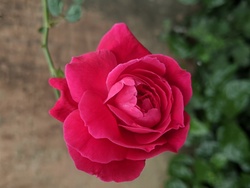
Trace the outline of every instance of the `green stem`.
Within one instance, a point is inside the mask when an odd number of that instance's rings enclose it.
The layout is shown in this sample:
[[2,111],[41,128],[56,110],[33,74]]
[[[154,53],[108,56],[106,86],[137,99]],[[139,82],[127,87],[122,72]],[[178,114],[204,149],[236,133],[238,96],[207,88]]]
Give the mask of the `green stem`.
[[[48,41],[50,25],[49,22],[49,14],[48,9],[47,0],[42,0],[43,12],[43,24],[42,41],[42,48],[48,65],[50,73],[52,77],[57,77],[56,70],[54,66],[54,65],[48,46]],[[60,94],[58,90],[55,90],[55,94],[56,98],[59,98]]]

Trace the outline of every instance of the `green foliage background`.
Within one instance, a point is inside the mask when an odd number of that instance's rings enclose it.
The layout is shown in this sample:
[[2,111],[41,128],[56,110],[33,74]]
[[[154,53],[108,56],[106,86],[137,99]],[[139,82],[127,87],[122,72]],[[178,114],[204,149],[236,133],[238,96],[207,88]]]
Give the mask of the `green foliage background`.
[[246,0],[178,0],[182,3],[196,8],[196,10],[181,23],[171,23],[168,19],[165,23],[165,28],[164,39],[174,54],[178,57],[186,61],[190,62],[195,71],[192,76],[193,84],[193,97],[187,109],[192,118],[191,125],[191,129],[186,143],[181,153],[175,156],[169,164],[168,173],[171,177],[165,184],[165,188],[250,188],[250,75],[250,1]]

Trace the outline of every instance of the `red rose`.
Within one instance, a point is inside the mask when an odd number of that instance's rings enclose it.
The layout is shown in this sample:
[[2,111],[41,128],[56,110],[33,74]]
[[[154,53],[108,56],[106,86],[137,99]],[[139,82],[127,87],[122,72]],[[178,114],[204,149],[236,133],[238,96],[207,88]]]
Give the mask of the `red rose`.
[[139,176],[145,164],[145,160],[166,151],[176,152],[181,148],[185,141],[189,128],[189,115],[184,111],[184,107],[191,98],[192,92],[190,74],[180,68],[176,61],[167,56],[156,54],[151,54],[146,48],[141,45],[129,30],[125,24],[121,23],[113,26],[111,30],[103,37],[96,51],[72,58],[71,62],[66,65],[65,72],[66,78],[50,78],[50,85],[61,91],[61,97],[50,111],[52,116],[64,123],[63,129],[64,133],[64,138],[70,154],[78,169],[97,176],[104,181],[114,181],[119,182],[132,180]]

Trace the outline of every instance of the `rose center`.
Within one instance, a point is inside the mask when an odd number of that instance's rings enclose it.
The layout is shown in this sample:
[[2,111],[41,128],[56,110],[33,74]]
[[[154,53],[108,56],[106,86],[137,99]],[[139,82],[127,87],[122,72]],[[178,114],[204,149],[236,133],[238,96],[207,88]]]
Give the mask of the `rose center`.
[[136,124],[139,124],[146,127],[152,127],[156,125],[160,121],[161,117],[160,108],[159,98],[156,93],[155,89],[137,80],[127,77],[126,77],[121,80],[115,84],[113,86],[110,90],[109,94],[105,102],[108,102],[111,110],[116,114],[118,118],[123,119],[125,123],[126,115],[132,117]]
[[149,112],[147,111],[153,108],[157,108],[157,104],[153,95],[153,93],[154,93],[152,89],[146,85],[142,84],[140,84],[136,86],[137,94],[137,102],[136,106],[144,113],[145,113]]

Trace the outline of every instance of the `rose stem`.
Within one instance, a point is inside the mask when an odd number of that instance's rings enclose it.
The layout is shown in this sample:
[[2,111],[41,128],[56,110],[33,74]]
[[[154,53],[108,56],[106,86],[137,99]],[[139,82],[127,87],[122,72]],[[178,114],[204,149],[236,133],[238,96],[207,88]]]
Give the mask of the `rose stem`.
[[[54,64],[51,55],[49,51],[48,44],[49,31],[50,27],[49,20],[49,15],[47,3],[47,0],[42,0],[43,14],[43,22],[42,39],[42,48],[48,65],[50,73],[52,77],[57,77],[56,70],[54,66]],[[55,89],[54,91],[55,93],[56,98],[58,99],[60,95],[59,91]]]

